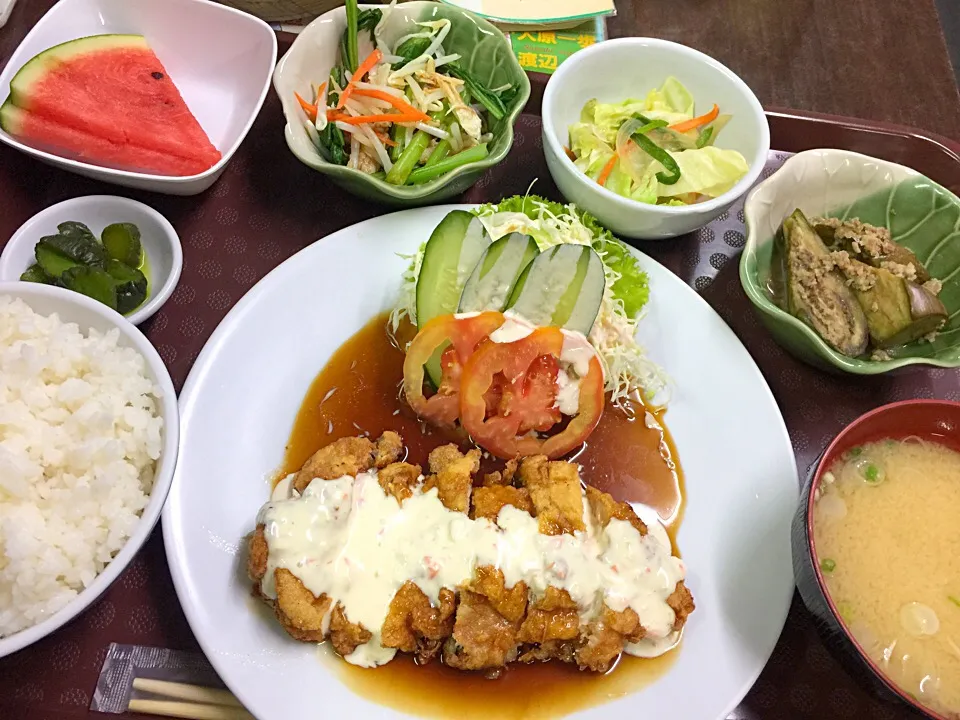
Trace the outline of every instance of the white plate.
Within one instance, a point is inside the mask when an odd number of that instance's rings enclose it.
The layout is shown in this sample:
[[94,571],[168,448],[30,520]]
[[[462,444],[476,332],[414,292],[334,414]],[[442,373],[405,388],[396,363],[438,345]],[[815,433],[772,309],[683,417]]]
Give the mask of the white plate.
[[27,146],[0,130],[0,141],[47,163],[104,182],[175,195],[194,195],[208,188],[222,173],[252,125],[266,97],[277,53],[276,35],[267,23],[243,12],[205,0],[59,0],[24,38],[0,75],[0,99],[6,99],[11,78],[30,58],[58,44],[85,36],[113,33],[143,34],[174,81],[187,105],[222,156],[219,162],[201,174],[184,177],[173,177],[106,168],[62,157]]
[[[453,205],[398,212],[348,227],[312,245],[278,267],[252,289],[224,319],[197,360],[180,397],[183,442],[176,476],[163,517],[166,550],[179,598],[201,646],[230,688],[260,720],[329,718],[331,706],[342,716],[361,718],[402,716],[353,694],[318,658],[314,645],[294,642],[253,608],[240,545],[269,494],[268,476],[279,465],[294,419],[308,387],[334,351],[374,315],[391,306],[407,262],[396,254],[414,252]],[[642,717],[721,718],[736,706],[759,674],[780,635],[793,591],[789,530],[799,491],[792,448],[775,399],[746,350],[714,311],[678,278],[646,256],[638,255],[650,279],[652,302],[639,334],[652,355],[677,381],[666,421],[675,439],[686,480],[688,503],[678,539],[698,608],[689,621],[677,663],[653,685],[623,699],[576,714],[578,718]]]

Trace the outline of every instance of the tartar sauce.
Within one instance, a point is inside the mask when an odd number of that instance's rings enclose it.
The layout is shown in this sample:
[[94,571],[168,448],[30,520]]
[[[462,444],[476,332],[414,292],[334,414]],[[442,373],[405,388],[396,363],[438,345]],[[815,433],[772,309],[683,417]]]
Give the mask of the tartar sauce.
[[491,565],[501,569],[508,587],[525,581],[534,600],[550,586],[567,591],[579,607],[583,623],[600,614],[604,603],[615,612],[631,607],[648,633],[642,642],[628,645],[625,652],[647,657],[661,654],[677,643],[678,635],[673,629],[675,614],[665,601],[685,575],[683,561],[671,555],[670,540],[661,524],[648,524],[649,532],[642,536],[630,523],[614,519],[603,529],[597,525],[584,495],[585,531],[554,536],[539,534],[537,520],[524,511],[508,505],[501,510],[496,523],[451,511],[440,502],[436,489],[416,492],[401,505],[380,487],[375,470],[334,480],[314,479],[300,496],[282,481],[272,499],[258,513],[269,549],[267,571],[262,582],[262,593],[275,598],[274,572],[278,567],[291,571],[316,597],[325,594],[342,605],[348,619],[369,629],[373,637],[344,659],[367,668],[390,662],[397,651],[382,646],[379,634],[394,595],[406,581],[413,581],[436,605],[441,588],[454,589],[470,580],[477,567]]

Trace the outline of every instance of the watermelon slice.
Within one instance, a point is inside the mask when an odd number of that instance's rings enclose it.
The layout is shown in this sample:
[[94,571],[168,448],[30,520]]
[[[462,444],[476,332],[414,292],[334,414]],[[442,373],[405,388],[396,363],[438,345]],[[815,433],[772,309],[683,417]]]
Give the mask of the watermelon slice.
[[164,174],[197,174],[216,164],[221,156],[183,101],[178,90],[142,35],[98,35],[75,40],[50,48],[27,62],[12,79],[10,97],[0,113],[0,127],[26,143],[97,164]]
[[210,163],[203,160],[182,158],[169,154],[125,144],[118,144],[87,132],[48,120],[42,116],[25,111],[16,106],[8,99],[0,108],[0,126],[10,134],[26,144],[44,151],[101,166],[146,173],[176,176],[188,176],[201,173],[210,167]]

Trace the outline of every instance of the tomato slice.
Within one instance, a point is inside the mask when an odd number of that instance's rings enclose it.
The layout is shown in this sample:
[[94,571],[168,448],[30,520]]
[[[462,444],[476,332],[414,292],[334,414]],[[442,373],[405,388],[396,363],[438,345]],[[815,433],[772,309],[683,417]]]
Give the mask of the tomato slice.
[[545,432],[561,421],[562,415],[559,408],[555,407],[557,395],[557,379],[559,372],[559,361],[552,355],[541,355],[535,359],[523,376],[503,386],[500,393],[500,399],[495,414],[517,418],[519,422],[517,434],[524,434],[531,430]]
[[[459,420],[478,445],[504,459],[540,454],[558,458],[579,446],[599,423],[604,403],[604,384],[602,367],[597,356],[591,358],[587,374],[580,378],[578,410],[561,432],[546,438],[539,438],[529,431],[550,429],[559,419],[559,412],[552,408],[556,398],[556,380],[564,337],[558,328],[547,327],[538,329],[518,341],[503,344],[490,342],[480,345],[468,359],[462,371],[459,399]],[[495,415],[487,417],[489,394],[500,378],[502,384],[501,395]]]
[[[443,427],[454,427],[459,414],[459,399],[460,377],[462,367],[481,341],[502,325],[505,319],[502,313],[490,311],[471,316],[458,318],[451,314],[439,316],[432,319],[420,330],[408,348],[404,361],[403,391],[409,405],[421,417]],[[442,378],[438,392],[427,399],[423,394],[424,364],[433,356],[434,352],[449,343],[449,347],[441,355]]]

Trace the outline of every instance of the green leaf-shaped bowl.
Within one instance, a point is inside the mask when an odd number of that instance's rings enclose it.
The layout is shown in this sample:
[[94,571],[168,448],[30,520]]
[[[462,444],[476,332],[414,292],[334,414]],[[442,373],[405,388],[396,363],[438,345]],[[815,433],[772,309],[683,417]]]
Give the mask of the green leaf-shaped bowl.
[[[345,8],[340,7],[322,15],[304,29],[278,64],[274,73],[274,87],[280,98],[286,119],[285,136],[289,148],[304,164],[330,177],[333,182],[352,193],[371,200],[397,206],[413,206],[439,202],[460,194],[474,184],[483,172],[505,158],[513,143],[515,121],[530,96],[530,84],[503,33],[485,20],[465,10],[439,3],[414,1],[395,5],[384,27],[383,39],[391,45],[403,36],[422,30],[416,23],[429,20],[449,19],[452,27],[443,44],[446,53],[460,53],[462,66],[490,89],[512,84],[518,91],[507,109],[507,116],[491,125],[492,139],[489,145],[489,154],[484,160],[462,166],[430,182],[419,185],[396,186],[356,170],[328,162],[321,155],[305,129],[309,120],[295,99],[294,92],[312,98],[312,86],[327,79],[338,57],[340,39],[346,26]],[[379,8],[387,13],[387,6],[362,6]]]
[[[862,375],[882,374],[915,364],[949,368],[960,367],[960,197],[910,168],[848,151],[819,149],[802,152],[789,159],[782,168],[752,191],[745,203],[747,238],[739,269],[742,285],[764,325],[770,330],[777,342],[801,360],[818,367]],[[769,288],[773,236],[784,219],[798,207],[808,216],[856,217],[865,222],[890,228],[893,239],[911,249],[934,277],[943,282],[940,298],[948,310],[949,320],[932,343],[919,341],[888,351],[892,359],[880,361],[845,356],[830,348],[811,327],[778,307],[772,300]]]

